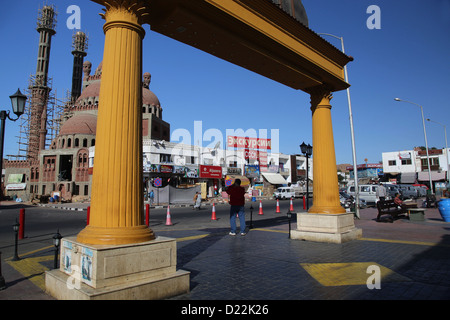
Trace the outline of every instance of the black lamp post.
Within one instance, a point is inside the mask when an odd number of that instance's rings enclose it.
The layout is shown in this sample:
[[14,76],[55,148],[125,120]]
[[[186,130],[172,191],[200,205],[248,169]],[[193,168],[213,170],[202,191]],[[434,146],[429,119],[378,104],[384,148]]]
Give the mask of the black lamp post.
[[252,217],[253,211],[253,207],[251,204],[250,211],[250,215],[251,219],[250,220],[250,224],[249,229],[253,229],[253,224]]
[[287,213],[287,216],[289,224],[289,234],[288,238],[291,239],[291,222],[292,214],[290,210],[290,208]]
[[306,159],[306,207],[308,211],[309,209],[309,169],[308,160],[309,158],[312,154],[312,146],[308,144],[307,146],[304,142],[300,145],[301,152],[305,155]]
[[62,238],[62,237],[58,230],[56,234],[53,237],[53,242],[55,247],[54,262],[54,269],[57,269],[58,265],[58,256],[59,252],[60,242]]
[[1,263],[1,251],[0,253],[0,291],[6,289],[6,283],[4,278],[2,274]]
[[15,233],[15,247],[14,258],[13,256],[12,261],[16,261],[20,260],[20,257],[18,255],[18,233],[20,225],[19,222],[18,223],[16,218],[16,222],[13,226],[13,230]]
[[27,99],[27,97],[21,93],[19,88],[16,93],[10,96],[12,107],[13,112],[17,115],[17,119],[13,119],[9,116],[10,112],[2,110],[0,113],[1,126],[0,129],[0,179],[1,181],[1,176],[3,160],[4,137],[5,133],[5,122],[6,118],[12,121],[17,121],[24,112],[25,108],[25,104]]

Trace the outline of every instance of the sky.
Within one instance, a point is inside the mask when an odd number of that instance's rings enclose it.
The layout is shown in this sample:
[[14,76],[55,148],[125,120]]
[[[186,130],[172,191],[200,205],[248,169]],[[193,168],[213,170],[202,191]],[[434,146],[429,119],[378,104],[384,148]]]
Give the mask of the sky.
[[[402,151],[425,145],[421,113],[418,105],[394,101],[396,97],[423,106],[424,116],[436,122],[426,122],[428,147],[445,148],[444,127],[450,123],[450,105],[447,94],[450,87],[450,0],[302,0],[309,19],[309,28],[316,32],[333,34],[344,39],[346,53],[355,59],[347,65],[353,118],[357,164],[381,162],[383,152]],[[191,133],[194,145],[194,124],[200,120],[204,146],[212,146],[216,141],[208,140],[208,130],[219,131],[225,140],[227,130],[268,133],[266,137],[279,140],[279,152],[299,155],[301,142],[312,143],[312,127],[309,94],[295,90],[152,31],[149,25],[144,25],[146,34],[143,44],[143,71],[152,73],[150,88],[158,97],[163,108],[163,120],[170,122],[172,134],[183,130]],[[92,62],[94,71],[103,59],[104,36],[102,27],[104,22],[99,15],[103,7],[89,0],[15,0],[4,3],[0,12],[0,34],[2,38],[2,49],[0,53],[0,110],[11,110],[10,97],[19,87],[23,94],[27,90],[29,76],[36,73],[39,36],[36,27],[38,9],[47,4],[54,4],[58,12],[56,34],[52,39],[49,74],[52,79],[52,91],[58,100],[64,100],[71,88],[73,57],[71,53],[72,34],[77,30],[67,28],[67,21],[74,12],[67,13],[67,8],[73,4],[80,8],[81,30],[90,37],[86,60]],[[347,91],[333,93],[332,116],[337,164],[352,163],[352,148]],[[18,122],[6,121],[4,155],[18,155]],[[322,37],[341,50],[340,40],[327,36]],[[367,8],[373,5],[379,8],[379,16]],[[378,28],[368,28],[368,24],[379,22]]]

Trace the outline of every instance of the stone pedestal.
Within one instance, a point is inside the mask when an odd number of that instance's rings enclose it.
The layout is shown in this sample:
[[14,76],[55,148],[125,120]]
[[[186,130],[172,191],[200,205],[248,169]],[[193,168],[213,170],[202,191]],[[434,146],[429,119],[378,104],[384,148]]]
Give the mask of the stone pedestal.
[[74,238],[62,238],[60,261],[60,269],[46,272],[46,288],[48,293],[57,299],[66,300],[135,300],[164,299],[189,292],[189,272],[181,270],[176,271],[176,239],[158,237],[154,240],[142,243],[119,245],[87,245],[79,242]]
[[362,237],[362,230],[355,227],[353,214],[325,214],[303,213],[297,213],[297,230],[291,231],[291,238],[294,239],[322,242],[335,243],[341,243],[357,239]]

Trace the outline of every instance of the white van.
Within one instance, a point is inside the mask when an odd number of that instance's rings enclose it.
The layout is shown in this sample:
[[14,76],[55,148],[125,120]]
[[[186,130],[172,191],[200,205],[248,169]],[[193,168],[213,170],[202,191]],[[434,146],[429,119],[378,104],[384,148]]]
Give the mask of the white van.
[[274,193],[274,197],[277,199],[286,199],[295,198],[295,192],[294,188],[290,187],[279,187]]
[[[378,185],[359,185],[359,198],[365,200],[367,204],[374,204],[379,200],[376,195],[378,187]],[[355,198],[355,186],[349,186],[347,189],[347,194],[351,195]]]

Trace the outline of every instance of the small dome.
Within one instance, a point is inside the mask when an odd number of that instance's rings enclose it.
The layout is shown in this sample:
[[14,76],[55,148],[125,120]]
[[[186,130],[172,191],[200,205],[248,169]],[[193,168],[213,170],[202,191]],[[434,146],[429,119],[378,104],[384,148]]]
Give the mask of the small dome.
[[97,116],[92,114],[85,113],[81,113],[74,116],[66,121],[61,128],[59,135],[64,135],[83,134],[94,135],[96,134],[97,120]]
[[152,105],[160,107],[160,102],[156,95],[150,90],[145,88],[143,88],[142,93],[142,97],[143,105]]

